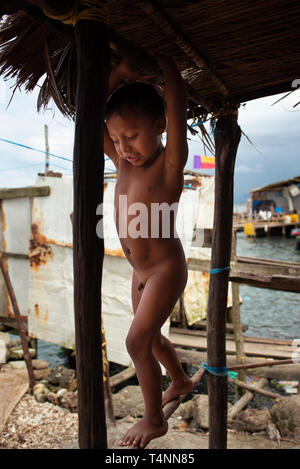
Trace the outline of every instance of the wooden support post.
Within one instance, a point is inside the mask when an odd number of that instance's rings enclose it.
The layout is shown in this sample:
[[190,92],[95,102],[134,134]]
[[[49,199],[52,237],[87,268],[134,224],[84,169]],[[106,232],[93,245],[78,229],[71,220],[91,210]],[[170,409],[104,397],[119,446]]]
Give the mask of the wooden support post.
[[75,331],[76,335],[76,370],[78,390],[79,438],[80,449],[107,449],[107,438],[104,401],[101,332],[101,287],[104,252],[104,242],[96,234],[96,225],[100,218],[96,216],[96,208],[103,200],[103,184],[104,156],[103,139],[104,119],[109,73],[109,45],[106,25],[101,22],[80,20],[74,27],[77,53],[77,76],[76,117],[74,151],[74,214],[73,237],[74,287]]
[[[214,222],[212,242],[211,269],[225,268],[230,265],[232,230],[233,208],[233,185],[234,167],[237,149],[241,133],[235,114],[228,114],[218,119],[215,132],[215,143],[216,153]],[[207,315],[208,328],[207,333],[207,346],[208,366],[213,367],[226,367],[226,341],[225,334],[229,269],[210,275],[209,295]],[[227,376],[218,376],[208,373],[209,408],[209,449],[225,449],[227,445]]]
[[4,279],[8,293],[10,297],[15,316],[16,321],[18,326],[22,347],[24,355],[24,359],[27,367],[29,379],[29,383],[31,394],[33,394],[33,390],[35,383],[35,377],[33,369],[31,355],[30,355],[26,332],[21,316],[16,298],[9,274],[4,266],[2,254],[0,251],[0,266]]
[[[242,364],[246,362],[245,348],[244,347],[243,333],[240,315],[240,305],[239,284],[233,282],[231,283],[232,297],[231,320],[233,325],[235,342],[236,348],[236,353],[237,363]],[[231,260],[235,262],[237,261],[236,244],[236,230],[233,229],[232,238],[232,243]],[[240,381],[246,381],[246,370],[241,369],[243,370],[239,370],[238,375]],[[245,393],[241,390],[241,395]]]
[[[240,316],[239,285],[234,282],[231,283],[232,293],[232,307],[231,311],[232,313],[231,317],[234,329],[234,334],[236,349],[236,353],[237,363],[242,364],[246,363],[246,358],[244,344],[242,326]],[[242,369],[238,371],[239,380],[246,381],[246,371]]]

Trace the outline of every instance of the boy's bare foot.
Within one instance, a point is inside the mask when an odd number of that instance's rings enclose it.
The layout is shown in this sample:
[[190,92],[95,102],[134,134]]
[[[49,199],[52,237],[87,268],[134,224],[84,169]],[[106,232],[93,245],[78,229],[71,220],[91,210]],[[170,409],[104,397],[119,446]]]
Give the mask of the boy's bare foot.
[[180,395],[187,394],[192,391],[194,387],[194,383],[191,379],[187,378],[184,382],[180,383],[178,383],[172,382],[165,392],[163,392],[162,397],[162,406],[166,405],[169,402],[179,397]]
[[124,436],[119,442],[119,446],[129,446],[133,445],[143,449],[151,440],[159,437],[163,435],[167,432],[168,428],[168,423],[166,419],[162,421],[161,425],[156,425],[146,418],[144,417],[131,428],[127,432]]

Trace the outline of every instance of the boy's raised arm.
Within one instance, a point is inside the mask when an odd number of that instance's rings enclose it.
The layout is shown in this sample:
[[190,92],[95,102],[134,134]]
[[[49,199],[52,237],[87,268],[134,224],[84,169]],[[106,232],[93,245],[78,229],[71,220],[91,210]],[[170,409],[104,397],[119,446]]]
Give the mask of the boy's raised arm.
[[[113,162],[117,170],[118,169],[119,163],[119,157],[116,151],[114,144],[109,135],[107,129],[106,124],[104,124],[104,152]],[[119,66],[112,70],[109,77],[108,92],[109,97],[117,87],[121,84],[125,77],[125,75],[120,66]]]
[[165,93],[167,125],[166,163],[166,168],[167,172],[172,178],[179,174],[181,175],[186,163],[188,154],[187,135],[187,103],[186,92],[184,82],[174,62],[166,57],[159,57],[158,61],[164,75],[165,83]]
[[[138,80],[149,78],[149,76],[144,74],[138,67],[134,59],[129,57],[124,57],[116,68],[112,70],[109,77],[108,92],[109,97],[121,84],[125,79],[129,79]],[[114,144],[109,135],[105,124],[104,129],[104,151],[110,158],[114,163],[118,170],[119,158],[115,148]]]

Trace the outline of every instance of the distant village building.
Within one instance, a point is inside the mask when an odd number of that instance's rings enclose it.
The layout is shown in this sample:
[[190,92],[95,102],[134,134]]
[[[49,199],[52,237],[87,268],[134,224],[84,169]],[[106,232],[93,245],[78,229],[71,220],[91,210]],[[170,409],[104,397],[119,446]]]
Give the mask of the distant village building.
[[261,210],[270,210],[276,213],[292,214],[296,212],[300,213],[300,176],[271,184],[265,186],[251,191],[252,212],[258,212]]
[[[248,200],[246,222],[243,220],[243,228],[246,236],[264,236],[267,234],[276,235],[280,234],[289,236],[294,228],[299,224],[300,206],[300,176],[298,176],[262,187],[252,190],[250,199]],[[240,219],[237,223],[241,224]]]

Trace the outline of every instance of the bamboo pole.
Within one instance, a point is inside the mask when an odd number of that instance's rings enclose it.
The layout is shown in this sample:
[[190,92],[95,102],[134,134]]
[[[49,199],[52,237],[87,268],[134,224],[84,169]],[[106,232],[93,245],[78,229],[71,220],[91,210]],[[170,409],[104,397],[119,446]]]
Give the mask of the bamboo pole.
[[[243,408],[247,406],[247,405],[251,400],[254,396],[254,394],[253,389],[251,392],[249,391],[240,398],[228,411],[228,419],[233,419]],[[257,384],[255,389],[259,389],[263,387],[268,383],[268,379],[262,378]]]
[[129,367],[117,374],[110,377],[110,384],[111,388],[112,388],[129,379],[133,377],[136,373],[134,368],[130,366]]
[[45,124],[44,126],[45,140],[45,151],[46,149],[45,156],[45,175],[47,175],[49,171],[49,146],[48,129],[48,125]]
[[[182,402],[186,396],[187,395],[182,395],[176,399],[169,402],[164,406],[163,411],[164,415],[166,419],[169,419],[170,417],[175,411]],[[191,379],[195,385],[200,383],[206,371],[202,368],[196,372]]]
[[258,393],[267,397],[269,397],[273,399],[276,399],[280,397],[279,394],[273,393],[272,392],[261,389],[256,386],[250,385],[243,382],[237,379],[234,379],[228,378],[228,381],[242,388],[252,392]]
[[31,394],[33,394],[33,389],[36,381],[33,369],[31,356],[29,350],[26,332],[21,316],[17,301],[8,271],[6,269],[3,262],[3,256],[0,250],[0,267],[3,275],[7,290],[9,294],[14,312],[19,331],[22,347],[24,355],[24,359],[27,367],[29,379],[29,383]]
[[104,252],[104,240],[96,235],[97,216],[96,209],[103,201],[104,149],[103,145],[104,129],[104,116],[107,94],[109,71],[109,44],[107,26],[101,22],[80,20],[74,28],[77,57],[77,78],[75,139],[74,146],[74,213],[73,236],[74,292],[75,333],[76,349],[76,370],[78,390],[79,438],[80,449],[107,449],[107,442],[103,382],[103,374],[101,332],[101,287]]
[[291,359],[286,359],[288,360],[268,360],[256,363],[246,364],[241,364],[235,365],[228,367],[228,370],[235,371],[235,370],[256,368],[272,366],[279,365],[290,364],[295,363],[295,361]]
[[[220,117],[217,121],[215,135],[216,160],[215,179],[215,195],[214,218],[211,261],[211,269],[227,269],[210,275],[209,294],[207,314],[207,348],[208,366],[213,367],[226,367],[226,338],[225,333],[226,323],[227,301],[229,271],[227,267],[230,266],[233,208],[233,180],[235,159],[241,133],[240,129],[237,123],[237,114],[232,113]],[[217,376],[209,373],[208,378],[209,410],[209,426],[210,430],[209,441],[209,449],[225,449],[227,445],[227,376]]]

